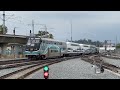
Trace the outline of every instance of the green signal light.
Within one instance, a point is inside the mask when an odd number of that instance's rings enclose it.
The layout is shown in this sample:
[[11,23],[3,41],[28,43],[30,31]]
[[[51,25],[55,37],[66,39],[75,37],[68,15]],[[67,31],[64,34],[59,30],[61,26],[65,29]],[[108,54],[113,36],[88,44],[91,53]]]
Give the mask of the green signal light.
[[44,71],[48,71],[49,70],[48,66],[44,66]]

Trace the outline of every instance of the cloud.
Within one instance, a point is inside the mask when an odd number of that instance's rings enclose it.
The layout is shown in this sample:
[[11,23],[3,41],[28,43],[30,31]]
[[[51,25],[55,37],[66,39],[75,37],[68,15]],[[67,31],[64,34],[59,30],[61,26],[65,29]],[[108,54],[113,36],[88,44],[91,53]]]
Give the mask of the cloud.
[[[120,11],[6,11],[6,15],[10,15],[14,14],[16,18],[17,17],[21,17],[22,18],[10,19],[7,22],[6,20],[6,25],[7,25],[9,29],[9,33],[10,33],[14,32],[12,31],[14,27],[20,27],[15,30],[17,30],[17,34],[29,35],[29,30],[33,28],[32,27],[27,25],[32,23],[32,19],[34,20],[35,24],[46,24],[48,28],[54,28],[52,33],[54,33],[56,39],[59,39],[64,40],[71,37],[71,26],[70,22],[72,19],[73,33],[73,39],[76,40],[82,38],[90,38],[98,40],[111,39],[113,39],[116,34],[117,36],[120,32],[119,30],[120,28]],[[35,33],[43,27],[39,25],[35,25]],[[0,24],[2,24],[2,20],[1,19]],[[0,15],[2,15],[2,12],[0,12],[1,13]],[[18,21],[21,20],[21,22]],[[50,29],[47,30],[50,31]],[[109,35],[106,35],[107,34]]]

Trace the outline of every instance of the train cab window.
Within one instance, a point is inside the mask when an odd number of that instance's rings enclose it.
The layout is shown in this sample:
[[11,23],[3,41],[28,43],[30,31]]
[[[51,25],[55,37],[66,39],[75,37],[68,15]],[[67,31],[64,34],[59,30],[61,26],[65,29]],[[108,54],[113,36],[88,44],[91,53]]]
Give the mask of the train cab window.
[[86,47],[90,47],[88,46],[83,46]]

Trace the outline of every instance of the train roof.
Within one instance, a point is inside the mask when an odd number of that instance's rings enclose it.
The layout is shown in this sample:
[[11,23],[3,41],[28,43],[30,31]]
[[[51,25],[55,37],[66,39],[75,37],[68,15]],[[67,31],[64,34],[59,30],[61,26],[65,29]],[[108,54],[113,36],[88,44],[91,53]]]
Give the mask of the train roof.
[[[56,39],[44,38],[40,38],[43,40],[53,41],[57,42],[61,42],[65,43],[65,41],[55,40]],[[36,38],[34,39],[41,39],[38,37]]]
[[65,44],[65,41],[58,40],[46,38],[40,38],[43,40],[53,41],[60,42],[64,42]]
[[78,44],[80,45],[84,45],[91,46],[89,44]]
[[79,43],[69,42],[65,42],[68,44],[75,44],[79,45]]
[[83,44],[79,44],[81,47],[81,45],[90,46],[97,47],[95,45]]

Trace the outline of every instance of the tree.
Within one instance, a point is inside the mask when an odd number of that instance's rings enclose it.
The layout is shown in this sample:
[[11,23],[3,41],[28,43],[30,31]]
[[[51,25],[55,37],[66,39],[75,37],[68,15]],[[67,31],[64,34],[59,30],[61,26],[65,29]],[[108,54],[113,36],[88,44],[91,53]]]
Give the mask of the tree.
[[53,35],[46,31],[38,31],[38,35],[37,33],[36,36],[43,36],[48,34],[50,35],[46,38],[50,38],[53,39]]
[[83,44],[88,44],[98,46],[96,47],[103,46],[103,42],[97,41],[93,41],[89,39],[87,40],[88,39],[84,39],[82,40],[83,39],[77,40],[76,40],[72,42]]
[[118,44],[117,43],[116,48],[120,48],[120,44]]
[[53,39],[53,35],[51,34],[49,34],[49,38]]
[[6,34],[8,30],[6,26],[5,25],[5,29],[3,29],[3,25],[0,25],[0,34]]

